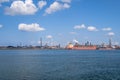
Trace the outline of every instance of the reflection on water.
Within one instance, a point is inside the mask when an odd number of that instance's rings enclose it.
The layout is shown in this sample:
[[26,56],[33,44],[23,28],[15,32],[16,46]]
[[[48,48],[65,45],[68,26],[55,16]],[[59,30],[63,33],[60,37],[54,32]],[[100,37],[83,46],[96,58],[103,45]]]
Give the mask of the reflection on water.
[[107,51],[88,51],[62,50],[1,50],[0,53],[0,80],[120,80],[120,52],[119,50]]

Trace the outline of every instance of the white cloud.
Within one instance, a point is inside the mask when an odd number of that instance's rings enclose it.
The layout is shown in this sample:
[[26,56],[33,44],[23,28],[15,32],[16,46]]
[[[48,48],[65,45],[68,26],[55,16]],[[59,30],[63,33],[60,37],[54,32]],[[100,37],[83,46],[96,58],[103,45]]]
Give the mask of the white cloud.
[[70,8],[70,5],[66,3],[64,3],[62,9]]
[[79,43],[79,41],[75,39],[73,39],[74,44],[75,43]]
[[46,1],[39,1],[38,3],[38,7],[41,9],[48,4],[47,3]]
[[92,26],[88,26],[87,30],[90,31],[98,31],[98,29],[96,27]]
[[51,39],[54,38],[50,35],[47,35],[46,37],[47,39]]
[[0,24],[0,28],[2,28],[4,26]]
[[114,32],[110,32],[106,35],[110,36],[114,36],[116,34]]
[[83,24],[81,25],[77,25],[72,28],[77,29],[85,29],[89,31],[98,31],[98,29],[96,27],[92,26],[88,26],[88,27]]
[[37,8],[33,2],[32,0],[24,0],[26,1],[16,0],[18,1],[14,1],[11,5],[11,6],[6,8],[5,11],[6,14],[9,15],[31,15],[35,14],[35,11],[36,13],[38,9]]
[[111,28],[107,27],[109,28],[104,28],[101,30],[106,31],[111,31],[113,29]]
[[56,1],[48,7],[45,11],[45,15],[48,14],[50,14],[64,9],[70,8],[70,5],[66,3],[61,3]]
[[74,29],[85,29],[86,27],[83,23],[82,25],[78,25],[74,26]]
[[45,29],[41,27],[40,26],[40,25],[36,23],[28,24],[26,24],[22,23],[18,25],[18,29],[22,31],[29,31],[33,32],[40,31],[44,31]]
[[62,0],[62,2],[69,3],[71,3],[71,0]]

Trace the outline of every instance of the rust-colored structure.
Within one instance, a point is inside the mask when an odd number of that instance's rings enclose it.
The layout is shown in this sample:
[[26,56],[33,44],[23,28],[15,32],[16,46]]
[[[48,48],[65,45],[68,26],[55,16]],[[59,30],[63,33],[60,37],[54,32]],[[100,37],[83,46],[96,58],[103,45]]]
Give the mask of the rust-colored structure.
[[87,46],[81,45],[83,46],[76,46],[78,47],[74,46],[73,47],[72,49],[75,50],[96,50],[98,48],[95,46]]
[[97,48],[97,46],[93,45],[81,45],[77,44],[73,45],[70,43],[66,46],[66,49],[79,50],[96,50]]

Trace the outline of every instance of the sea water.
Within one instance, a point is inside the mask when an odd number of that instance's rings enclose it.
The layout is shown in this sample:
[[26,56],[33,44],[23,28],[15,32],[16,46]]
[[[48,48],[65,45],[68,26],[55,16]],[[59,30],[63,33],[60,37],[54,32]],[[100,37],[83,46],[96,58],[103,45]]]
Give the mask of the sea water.
[[87,51],[75,50],[0,50],[0,80],[120,80],[120,51],[118,50],[96,50],[90,51],[92,50]]

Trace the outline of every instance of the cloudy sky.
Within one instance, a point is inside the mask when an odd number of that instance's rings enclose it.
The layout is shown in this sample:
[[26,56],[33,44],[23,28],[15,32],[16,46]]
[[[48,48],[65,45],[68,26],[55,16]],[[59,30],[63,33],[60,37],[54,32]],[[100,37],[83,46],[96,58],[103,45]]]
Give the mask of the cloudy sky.
[[78,42],[82,44],[86,42],[86,41],[90,41],[94,44],[100,44],[103,42],[108,43],[108,38],[111,37],[114,44],[116,44],[120,43],[120,0],[0,0],[0,45],[20,45],[22,42],[22,45],[39,45],[39,40],[41,36],[43,40],[44,45],[46,43],[55,45],[56,44],[60,44],[64,45],[68,43],[69,42]]

